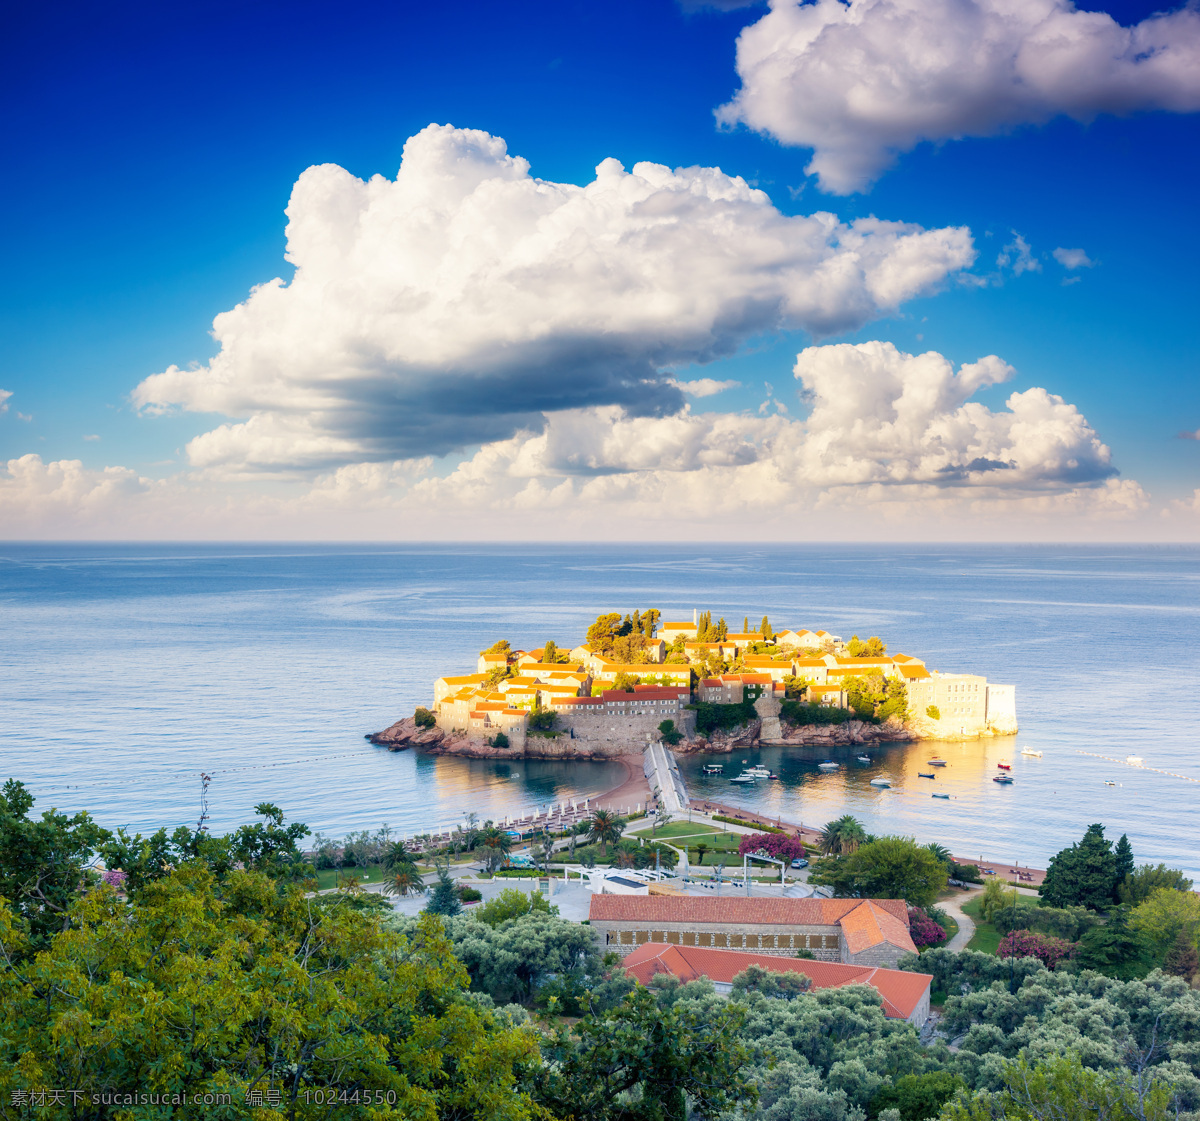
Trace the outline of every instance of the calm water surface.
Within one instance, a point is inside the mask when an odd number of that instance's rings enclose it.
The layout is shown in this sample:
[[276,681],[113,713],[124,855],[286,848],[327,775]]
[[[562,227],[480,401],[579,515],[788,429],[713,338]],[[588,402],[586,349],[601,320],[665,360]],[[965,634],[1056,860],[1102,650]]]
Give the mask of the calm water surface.
[[[1139,860],[1166,861],[1200,878],[1200,785],[1078,754],[1143,755],[1148,766],[1200,778],[1200,747],[1191,699],[1200,693],[1200,551],[1179,547],[830,547],[676,548],[668,560],[653,546],[565,547],[23,545],[0,545],[0,742],[5,774],[25,780],[44,807],[87,808],[104,824],[145,829],[196,821],[201,769],[213,773],[210,801],[214,828],[232,828],[262,799],[328,834],[388,824],[406,833],[456,820],[468,809],[490,817],[547,801],[599,793],[621,779],[614,765],[467,761],[372,749],[361,738],[431,699],[432,678],[446,670],[471,671],[478,650],[503,635],[519,646],[575,643],[599,611],[658,606],[669,619],[707,608],[737,624],[769,613],[774,625],[883,636],[892,651],[921,655],[932,668],[978,673],[1016,685],[1020,736],[961,744],[900,745],[877,751],[869,768],[842,752],[840,772],[820,774],[816,750],[773,749],[733,756],[767,763],[783,780],[746,790],[699,774],[704,758],[684,760],[695,793],[816,824],[850,811],[874,830],[903,832],[950,845],[956,852],[1038,864],[1096,820],[1131,836]],[[933,781],[916,777],[935,750],[951,762]],[[1000,758],[1012,761],[1016,783],[1006,788],[990,781]],[[1040,761],[1017,754],[1024,744],[1045,751]],[[880,773],[893,780],[889,791],[868,785]]]

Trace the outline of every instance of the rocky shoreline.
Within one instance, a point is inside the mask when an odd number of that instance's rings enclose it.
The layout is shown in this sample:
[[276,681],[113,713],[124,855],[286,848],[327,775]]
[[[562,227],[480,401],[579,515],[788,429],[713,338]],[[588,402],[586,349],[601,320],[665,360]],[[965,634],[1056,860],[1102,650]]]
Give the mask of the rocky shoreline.
[[[499,748],[471,738],[461,732],[448,733],[437,728],[420,728],[411,716],[365,738],[371,743],[396,751],[413,748],[440,755],[454,755],[476,758],[532,758],[536,759],[608,761],[630,754],[630,745],[626,743],[599,744],[562,735],[549,737],[529,735],[524,748]],[[912,728],[894,718],[879,725],[853,720],[840,725],[796,726],[782,723],[783,737],[778,739],[761,739],[762,720],[755,720],[733,733],[717,732],[709,737],[699,736],[681,742],[672,749],[678,754],[723,753],[754,746],[800,746],[823,747],[858,746],[922,739]]]

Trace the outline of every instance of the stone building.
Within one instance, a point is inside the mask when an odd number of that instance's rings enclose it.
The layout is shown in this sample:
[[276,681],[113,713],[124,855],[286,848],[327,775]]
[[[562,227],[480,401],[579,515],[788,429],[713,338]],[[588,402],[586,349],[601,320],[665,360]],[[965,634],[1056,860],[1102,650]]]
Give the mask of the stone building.
[[917,952],[909,931],[907,907],[903,900],[801,899],[734,896],[716,897],[670,896],[625,897],[593,895],[589,919],[607,949],[625,956],[637,947],[651,943],[718,949],[735,949],[791,958],[801,949],[809,950],[816,959],[857,965],[893,967],[904,954]]

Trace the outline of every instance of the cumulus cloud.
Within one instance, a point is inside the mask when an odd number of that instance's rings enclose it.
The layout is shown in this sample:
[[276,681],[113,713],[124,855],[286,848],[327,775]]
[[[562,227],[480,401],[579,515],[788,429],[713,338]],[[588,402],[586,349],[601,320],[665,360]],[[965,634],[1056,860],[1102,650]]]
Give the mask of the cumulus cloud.
[[1015,277],[1027,271],[1040,272],[1042,267],[1040,262],[1033,254],[1030,246],[1022,235],[1013,230],[1014,240],[1003,248],[997,258],[997,267],[1002,270],[1010,269]]
[[1104,536],[1104,525],[1141,516],[1148,500],[1137,482],[1119,478],[1108,449],[1075,406],[1040,387],[1009,393],[1002,407],[990,407],[977,398],[1012,378],[1013,370],[996,355],[956,366],[938,352],[910,355],[885,342],[807,347],[796,358],[794,378],[809,414],[802,418],[775,412],[692,412],[688,406],[669,416],[634,416],[616,404],[547,412],[538,426],[486,443],[449,470],[431,458],[346,464],[319,475],[310,485],[296,480],[264,489],[258,480],[213,480],[199,472],[154,484],[121,467],[87,472],[76,462],[44,464],[34,455],[11,461],[0,477],[0,525],[26,527],[49,510],[78,534],[81,525],[112,535],[467,538],[527,538],[529,519],[552,519],[558,534],[587,540],[646,534],[686,539],[709,535],[715,518],[726,532],[750,539],[904,537]]
[[1069,270],[1093,267],[1094,263],[1083,249],[1077,248],[1065,248],[1059,247],[1052,250],[1052,256],[1061,266]]
[[13,392],[0,389],[0,415],[8,411],[8,407],[7,400],[13,396]]
[[408,141],[395,181],[377,175],[365,183],[334,164],[308,168],[297,181],[288,206],[287,255],[296,270],[290,283],[274,278],[213,322],[218,356],[197,369],[170,368],[141,382],[133,397],[142,410],[182,409],[221,414],[231,420],[188,445],[190,462],[217,472],[284,471],[434,455],[540,428],[547,413],[616,405],[632,416],[668,416],[683,407],[684,393],[665,369],[727,356],[753,334],[792,327],[822,336],[857,327],[938,285],[975,259],[969,230],[935,229],[866,217],[845,225],[830,213],[785,217],[763,192],[714,168],[679,168],[640,162],[629,172],[613,159],[603,161],[586,187],[539,180],[499,137],[433,124]]
[[1193,431],[1184,430],[1178,433],[1178,438],[1186,440],[1196,441],[1200,441],[1200,429]]
[[692,397],[702,398],[716,395],[727,390],[741,386],[741,382],[734,380],[718,380],[710,378],[700,378],[687,381],[681,381],[673,379],[669,382],[686,395]]
[[786,144],[814,149],[807,169],[827,191],[843,194],[866,189],[898,156],[921,143],[997,134],[1025,124],[1042,124],[1061,114],[1086,122],[1101,113],[1124,114],[1146,110],[1193,112],[1200,109],[1200,12],[1192,4],[1124,28],[1105,12],[1082,11],[1066,0],[773,0],[769,12],[739,35],[736,66],[742,84],[732,101],[718,110],[718,120],[727,125],[744,124]]

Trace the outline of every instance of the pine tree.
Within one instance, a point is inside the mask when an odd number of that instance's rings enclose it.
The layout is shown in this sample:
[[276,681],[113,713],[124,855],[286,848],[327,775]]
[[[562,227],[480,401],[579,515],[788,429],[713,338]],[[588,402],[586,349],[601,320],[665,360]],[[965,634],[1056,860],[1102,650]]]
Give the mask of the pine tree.
[[433,889],[426,910],[431,913],[449,917],[462,913],[462,904],[456,886],[444,867],[439,872],[439,880]]
[[1115,848],[1116,867],[1113,900],[1118,901],[1117,889],[1135,869],[1135,863],[1133,851],[1127,836],[1123,832]]
[[1117,863],[1110,842],[1105,839],[1103,824],[1090,825],[1081,841],[1051,858],[1045,879],[1038,891],[1050,906],[1061,907],[1080,905],[1096,910],[1106,909],[1111,903],[1117,881],[1116,872]]
[[1200,954],[1195,943],[1187,931],[1181,929],[1178,933],[1173,947],[1168,951],[1163,964],[1164,972],[1190,980],[1200,968]]

